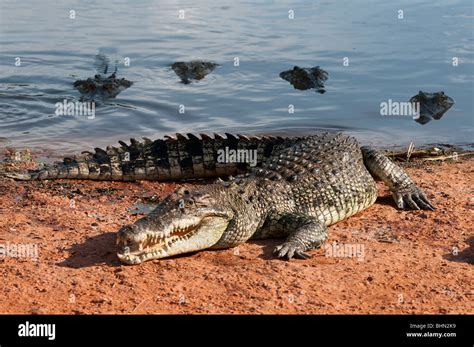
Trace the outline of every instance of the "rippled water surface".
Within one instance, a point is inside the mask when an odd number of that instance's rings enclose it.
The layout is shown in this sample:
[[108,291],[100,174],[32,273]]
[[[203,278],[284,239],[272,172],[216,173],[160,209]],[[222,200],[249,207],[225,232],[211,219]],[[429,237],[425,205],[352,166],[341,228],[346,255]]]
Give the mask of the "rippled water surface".
[[[0,9],[0,145],[38,147],[58,151],[75,151],[114,143],[120,139],[145,136],[153,138],[176,132],[223,132],[300,134],[322,129],[338,129],[353,133],[363,142],[383,145],[438,142],[463,144],[473,142],[473,7],[471,0],[429,1],[192,1],[129,0],[115,1],[20,1],[2,0]],[[73,81],[94,76],[94,57],[99,50],[116,51],[120,58],[130,58],[130,66],[119,65],[118,75],[134,82],[133,86],[112,99],[97,106],[94,120],[81,116],[57,116],[55,104],[64,100],[79,100],[80,95],[73,87]],[[409,117],[384,117],[380,115],[380,103],[389,99],[406,101],[420,90],[432,92],[444,90],[456,103],[440,120],[421,125]],[[318,65],[330,73],[325,94],[296,90],[278,76],[281,71],[290,69],[295,65],[306,67]],[[181,83],[170,67],[174,61],[205,59],[217,62],[221,65],[203,80],[187,85]],[[343,66],[343,57],[349,57],[349,66]],[[288,113],[289,104],[294,105],[295,113]],[[459,65],[453,67],[453,57],[458,57]],[[294,19],[289,18],[289,10],[294,10]],[[401,8],[405,18],[397,19]],[[185,113],[179,113],[180,105],[184,105]],[[179,18],[180,10],[184,10],[184,19]],[[71,10],[75,11],[75,19],[70,18]],[[235,56],[239,59],[239,66],[235,66]],[[19,57],[22,65],[14,66]]]

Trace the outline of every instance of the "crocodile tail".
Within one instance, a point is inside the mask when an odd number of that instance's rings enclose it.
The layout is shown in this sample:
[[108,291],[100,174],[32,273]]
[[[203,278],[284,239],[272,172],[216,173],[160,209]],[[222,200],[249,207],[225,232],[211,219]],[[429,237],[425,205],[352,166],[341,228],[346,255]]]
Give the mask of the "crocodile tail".
[[26,181],[38,179],[38,172],[32,171],[25,173],[17,173],[13,172],[9,173],[4,173],[3,176],[6,177],[21,181]]
[[261,165],[274,151],[288,146],[297,139],[267,136],[262,137],[227,134],[223,135],[215,134],[211,136],[204,134],[198,136],[191,134],[184,135],[179,133],[173,137],[167,136],[163,139],[153,141],[147,138],[139,141],[132,138],[128,144],[119,140],[120,146],[116,147],[109,146],[105,149],[95,148],[95,152],[84,152],[80,155],[46,166],[39,170],[33,170],[26,173],[10,174],[7,176],[19,180],[74,179],[127,181],[146,180],[163,181],[210,178],[234,175],[249,172],[251,167]]
[[113,158],[100,148],[96,148],[95,153],[85,152],[77,156],[64,158],[62,162],[56,162],[45,166],[36,170],[29,170],[25,173],[5,173],[4,176],[18,180],[39,180],[62,179],[78,179],[101,180],[111,179],[113,171],[110,163],[113,162]]
[[40,180],[59,179],[63,178],[68,179],[91,179],[89,168],[93,168],[97,166],[95,160],[88,155],[83,155],[72,158],[64,158],[62,162],[57,162],[53,164],[43,166],[41,169],[29,170],[24,173],[5,173],[4,176],[18,180],[28,181],[31,180]]

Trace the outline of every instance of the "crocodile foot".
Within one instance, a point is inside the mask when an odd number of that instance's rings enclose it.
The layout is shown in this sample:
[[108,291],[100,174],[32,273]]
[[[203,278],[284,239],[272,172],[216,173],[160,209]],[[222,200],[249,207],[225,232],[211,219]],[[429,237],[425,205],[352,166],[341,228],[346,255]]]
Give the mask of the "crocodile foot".
[[288,260],[292,258],[307,259],[311,257],[310,255],[304,252],[305,247],[298,243],[293,241],[288,241],[274,248],[274,254],[276,254],[278,258],[284,258]]
[[407,208],[415,210],[421,210],[419,209],[430,210],[435,210],[435,208],[429,200],[423,190],[414,184],[411,184],[407,186],[399,189],[391,193],[399,209]]

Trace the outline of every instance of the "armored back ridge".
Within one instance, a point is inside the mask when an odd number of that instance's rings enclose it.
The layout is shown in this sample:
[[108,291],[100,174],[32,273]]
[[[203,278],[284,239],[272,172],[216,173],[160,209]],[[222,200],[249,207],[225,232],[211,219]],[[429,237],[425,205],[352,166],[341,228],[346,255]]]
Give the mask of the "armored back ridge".
[[152,141],[146,138],[141,141],[131,139],[129,144],[119,141],[120,147],[96,148],[94,152],[85,152],[72,158],[65,158],[64,161],[47,166],[40,170],[33,170],[25,174],[10,174],[13,178],[26,180],[37,179],[56,179],[61,178],[76,179],[130,181],[141,180],[155,180],[159,181],[208,178],[235,175],[249,171],[252,163],[226,160],[225,153],[256,153],[256,165],[260,165],[277,150],[290,145],[299,139],[267,136],[262,137],[227,134],[223,136],[216,134],[213,137],[203,134],[198,137],[192,134],[184,135],[176,133],[176,137],[168,137]]

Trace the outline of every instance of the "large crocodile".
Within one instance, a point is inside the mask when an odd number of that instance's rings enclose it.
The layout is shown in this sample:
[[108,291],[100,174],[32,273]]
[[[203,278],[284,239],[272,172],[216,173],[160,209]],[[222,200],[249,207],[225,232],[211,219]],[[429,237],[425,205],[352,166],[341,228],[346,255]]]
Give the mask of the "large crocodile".
[[[169,180],[226,176],[246,172],[232,179],[189,189],[180,188],[165,199],[150,214],[131,225],[122,227],[117,233],[118,257],[122,262],[130,264],[201,250],[234,247],[250,239],[287,236],[286,241],[275,249],[276,256],[289,259],[293,257],[308,258],[306,251],[318,247],[327,237],[327,227],[372,205],[378,196],[374,177],[388,184],[398,208],[423,209],[434,209],[425,194],[403,170],[378,151],[368,147],[360,147],[355,138],[339,133],[322,133],[313,136],[286,138],[277,137],[213,136],[177,135],[177,138],[139,142],[132,139],[130,146],[122,142],[119,148],[110,147],[56,164],[37,171],[10,176],[19,179],[45,179],[68,178],[104,180]],[[257,155],[257,165],[253,167],[247,163],[230,163],[221,153],[234,154],[234,159],[250,151]]]

